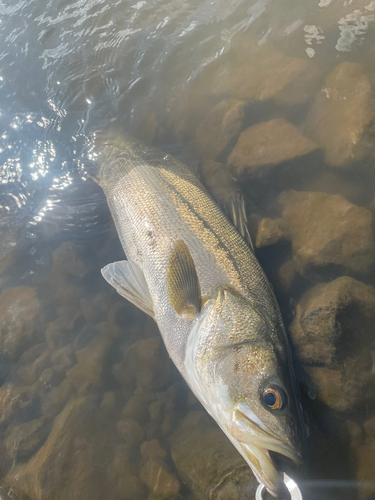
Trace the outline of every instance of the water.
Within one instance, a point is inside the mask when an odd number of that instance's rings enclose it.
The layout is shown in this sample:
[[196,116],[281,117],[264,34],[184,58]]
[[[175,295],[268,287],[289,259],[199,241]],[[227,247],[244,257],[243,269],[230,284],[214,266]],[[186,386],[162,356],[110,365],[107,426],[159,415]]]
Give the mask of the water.
[[[375,4],[369,0],[271,1],[147,1],[22,1],[0,3],[0,223],[1,350],[0,381],[0,446],[1,496],[5,498],[153,499],[160,498],[253,498],[255,484],[240,458],[203,413],[199,405],[167,357],[153,322],[117,295],[101,278],[100,267],[124,257],[101,189],[85,175],[87,138],[95,130],[122,129],[188,163],[216,195],[244,194],[257,256],[273,285],[295,345],[296,365],[310,426],[310,459],[304,470],[294,473],[306,498],[372,498],[374,494],[374,389],[372,324],[375,315],[373,246],[374,178],[374,55]],[[252,150],[232,154],[240,133],[252,127],[247,144],[255,145]],[[292,193],[290,189],[311,193],[326,192],[330,196]],[[206,161],[215,159],[230,169]],[[314,288],[328,282],[332,288]]]

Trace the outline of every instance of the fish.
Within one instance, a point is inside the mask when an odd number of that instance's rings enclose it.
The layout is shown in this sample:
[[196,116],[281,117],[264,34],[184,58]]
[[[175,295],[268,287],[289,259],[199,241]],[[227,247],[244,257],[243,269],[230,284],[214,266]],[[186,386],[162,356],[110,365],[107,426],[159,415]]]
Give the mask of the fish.
[[103,189],[116,229],[127,259],[109,264],[102,269],[102,275],[120,294],[156,321],[169,355],[193,392],[249,465],[259,483],[263,484],[271,495],[277,498],[285,494],[285,486],[275,465],[274,454],[289,459],[297,465],[303,462],[306,427],[291,356],[291,350],[274,293],[249,243],[249,237],[244,230],[246,219],[243,202],[233,202],[231,211],[239,231],[191,170],[173,157],[123,134],[118,136],[96,133],[88,156],[93,168],[90,174]]

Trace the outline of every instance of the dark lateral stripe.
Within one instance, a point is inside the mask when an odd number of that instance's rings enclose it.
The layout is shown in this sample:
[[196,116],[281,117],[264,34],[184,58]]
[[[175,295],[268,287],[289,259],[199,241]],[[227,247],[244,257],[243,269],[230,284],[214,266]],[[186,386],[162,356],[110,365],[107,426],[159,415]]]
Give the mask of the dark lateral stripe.
[[188,200],[178,191],[176,187],[172,184],[160,173],[160,177],[164,183],[169,187],[172,192],[176,194],[179,199],[187,205],[189,209],[198,220],[202,222],[205,228],[208,229],[218,242],[218,246],[227,253],[228,257],[237,273],[239,278],[241,278],[241,274],[237,264],[235,260],[229,258],[231,254],[230,250],[228,248],[218,235],[214,232],[212,228],[208,222],[200,216]]

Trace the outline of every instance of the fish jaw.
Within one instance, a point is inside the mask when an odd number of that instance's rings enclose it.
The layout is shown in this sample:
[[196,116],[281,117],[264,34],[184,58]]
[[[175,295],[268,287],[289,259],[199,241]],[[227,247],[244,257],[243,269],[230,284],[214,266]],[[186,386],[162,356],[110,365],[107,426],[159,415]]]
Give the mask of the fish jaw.
[[289,444],[282,441],[271,433],[256,417],[247,405],[240,403],[237,408],[232,413],[232,417],[229,427],[223,430],[251,468],[258,481],[264,485],[269,493],[276,498],[281,497],[285,494],[285,485],[275,466],[269,452],[275,452],[290,459],[297,465],[301,465],[301,456]]

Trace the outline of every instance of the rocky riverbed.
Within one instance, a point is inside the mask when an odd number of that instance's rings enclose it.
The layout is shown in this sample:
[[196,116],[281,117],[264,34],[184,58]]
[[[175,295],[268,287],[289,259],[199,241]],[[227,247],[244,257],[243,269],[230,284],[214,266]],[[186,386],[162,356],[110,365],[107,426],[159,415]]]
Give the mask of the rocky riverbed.
[[[229,199],[240,193],[245,196],[249,227],[258,257],[274,287],[291,340],[310,431],[310,461],[304,470],[295,473],[307,498],[374,498],[375,464],[375,271],[374,216],[375,210],[374,83],[359,62],[341,61],[326,72],[308,59],[288,57],[267,43],[250,60],[243,60],[244,40],[226,68],[218,67],[192,88],[190,96],[169,108],[168,129],[199,159],[198,175],[215,197]],[[253,498],[257,483],[243,460],[193,396],[168,357],[155,323],[115,293],[100,277],[100,268],[110,262],[124,258],[113,226],[109,238],[93,248],[83,242],[64,240],[64,233],[43,233],[44,259],[36,272],[23,275],[18,271],[31,247],[25,247],[12,226],[5,226],[0,243],[0,497],[5,499],[48,500],[152,500],[175,499],[243,500]],[[157,145],[166,125],[153,114],[146,119],[144,139]],[[332,488],[324,485],[333,480],[345,485]]]

